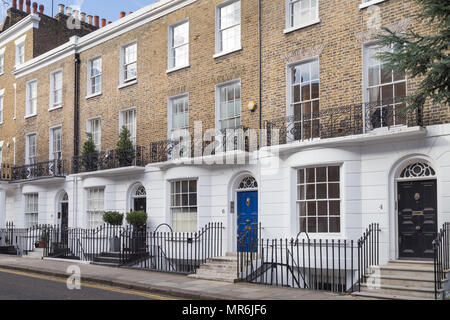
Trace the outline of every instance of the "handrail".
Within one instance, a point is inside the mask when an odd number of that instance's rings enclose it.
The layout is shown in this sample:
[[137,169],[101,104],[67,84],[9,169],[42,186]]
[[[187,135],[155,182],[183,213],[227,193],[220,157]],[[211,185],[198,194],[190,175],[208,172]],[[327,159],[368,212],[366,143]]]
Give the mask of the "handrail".
[[445,278],[450,269],[450,222],[446,222],[440,230],[436,238],[433,242],[433,253],[434,257],[433,261],[434,269],[434,279],[435,299],[438,300],[440,295],[440,292],[442,288],[442,282]]

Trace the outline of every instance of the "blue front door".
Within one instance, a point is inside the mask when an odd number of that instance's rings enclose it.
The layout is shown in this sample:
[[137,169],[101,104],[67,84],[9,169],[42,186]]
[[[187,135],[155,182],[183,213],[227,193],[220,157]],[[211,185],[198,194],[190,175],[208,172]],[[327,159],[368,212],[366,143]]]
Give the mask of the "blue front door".
[[258,231],[258,191],[250,191],[248,192],[239,192],[237,196],[237,211],[238,215],[237,220],[238,243],[237,246],[238,252],[251,252],[249,251],[257,252]]

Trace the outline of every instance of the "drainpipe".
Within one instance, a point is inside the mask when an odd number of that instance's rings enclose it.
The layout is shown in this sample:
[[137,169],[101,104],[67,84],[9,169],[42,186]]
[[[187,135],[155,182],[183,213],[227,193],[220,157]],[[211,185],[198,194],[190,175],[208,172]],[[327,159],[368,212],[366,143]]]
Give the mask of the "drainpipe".
[[258,0],[258,36],[259,64],[258,69],[259,67],[259,122],[259,126],[260,130],[259,135],[259,143],[260,147],[262,146],[262,142],[261,131],[263,127],[262,120],[262,1]]
[[75,58],[74,63],[75,61],[74,80],[75,78],[74,87],[74,157],[80,156],[79,155],[79,101],[80,87],[79,89],[80,83],[80,57],[79,53],[75,53]]

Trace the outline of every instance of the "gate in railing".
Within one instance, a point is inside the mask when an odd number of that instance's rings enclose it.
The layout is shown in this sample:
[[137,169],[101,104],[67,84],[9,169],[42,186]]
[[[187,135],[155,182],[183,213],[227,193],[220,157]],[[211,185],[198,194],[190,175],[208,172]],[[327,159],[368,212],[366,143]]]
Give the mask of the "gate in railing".
[[[359,289],[359,284],[365,281],[366,277],[370,272],[370,267],[379,264],[379,236],[380,230],[378,224],[372,224],[358,241],[349,240],[315,239],[262,239],[258,237],[259,241],[252,241],[248,234],[241,234],[238,238],[238,244],[243,249],[238,254],[238,261],[237,278],[248,282],[315,290],[321,290],[339,293],[352,292]],[[249,230],[245,233],[258,231]]]

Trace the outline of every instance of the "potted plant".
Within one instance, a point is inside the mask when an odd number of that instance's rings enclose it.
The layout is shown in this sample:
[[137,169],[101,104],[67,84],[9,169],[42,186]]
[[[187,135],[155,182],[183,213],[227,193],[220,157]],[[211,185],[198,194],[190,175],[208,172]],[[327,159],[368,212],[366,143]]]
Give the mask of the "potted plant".
[[133,226],[133,234],[132,232],[133,239],[132,243],[133,247],[132,246],[132,251],[136,253],[145,250],[146,246],[146,226],[148,217],[146,212],[142,211],[132,211],[125,217],[128,223]]
[[42,249],[46,248],[47,243],[49,236],[47,229],[44,227],[42,229],[39,241],[36,242],[35,247],[38,248]]
[[126,126],[123,126],[119,136],[119,139],[117,145],[117,152],[116,156],[119,162],[120,167],[124,167],[132,165],[135,157],[135,152],[133,143],[131,140],[131,133]]
[[[123,222],[124,215],[118,212],[105,212],[103,216],[103,218],[104,222],[109,224],[113,226],[120,226],[124,223]],[[116,233],[114,231],[114,236],[108,240],[110,240],[110,248],[111,252],[120,252],[121,247],[121,243],[120,239]]]
[[99,155],[94,142],[92,133],[87,133],[86,132],[87,138],[83,145],[82,154],[82,166],[84,166],[87,172],[88,171],[95,171],[97,168],[98,163]]

